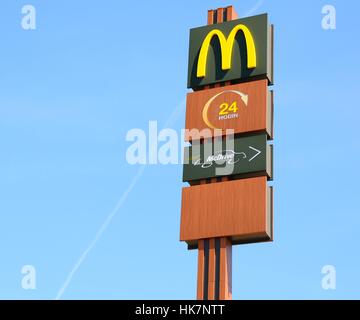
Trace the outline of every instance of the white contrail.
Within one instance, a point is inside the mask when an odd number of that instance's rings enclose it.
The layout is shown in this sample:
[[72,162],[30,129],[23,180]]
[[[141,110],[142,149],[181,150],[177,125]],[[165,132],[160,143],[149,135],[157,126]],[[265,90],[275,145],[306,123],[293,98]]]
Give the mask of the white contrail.
[[252,14],[261,7],[264,2],[264,0],[259,0],[255,5],[244,14],[244,16],[248,16]]
[[[71,270],[56,296],[55,300],[60,300],[67,288],[71,282],[73,277],[80,267],[89,253],[100,239],[103,234],[111,222],[114,217],[118,212],[137,183],[142,176],[145,169],[145,165],[142,165],[138,170],[136,174],[123,194],[113,209],[108,215],[104,222],[100,227],[95,236],[83,253],[81,255]],[[165,128],[175,123],[178,118],[181,114],[185,104],[185,99],[182,102],[178,104],[166,122],[164,126]]]
[[81,255],[77,262],[73,267],[66,280],[59,291],[56,297],[56,300],[62,299],[61,298],[71,281],[74,275],[77,271],[81,265],[88,254],[96,244],[108,226],[115,215],[121,207],[134,187],[137,182],[143,174],[145,167],[143,164],[139,169],[126,190],[123,194],[118,202],[114,208],[107,217],[106,219],[97,232],[94,238],[86,249]]
[[186,99],[183,99],[174,109],[172,113],[167,120],[164,125],[163,128],[167,128],[175,124],[179,117],[180,116],[182,115],[185,108],[185,105]]

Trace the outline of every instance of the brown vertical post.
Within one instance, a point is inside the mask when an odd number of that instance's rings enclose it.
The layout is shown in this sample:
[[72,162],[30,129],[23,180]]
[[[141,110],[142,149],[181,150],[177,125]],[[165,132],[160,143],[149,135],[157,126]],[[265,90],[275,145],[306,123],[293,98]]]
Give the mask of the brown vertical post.
[[209,239],[209,269],[208,288],[208,300],[215,300],[215,283],[216,263],[215,243],[215,238],[211,238],[213,239]]
[[232,244],[229,238],[221,238],[220,249],[220,270],[219,293],[219,300],[232,300]]
[[[197,300],[232,300],[232,246],[231,239],[227,238],[213,238],[211,239],[202,239],[198,241],[198,268],[197,291]],[[208,15],[207,19],[208,25],[236,19],[238,17],[232,5],[225,8],[219,8],[215,10],[208,10]],[[222,84],[216,84],[212,86],[207,86],[203,89],[209,89],[212,87],[220,87]],[[209,182],[214,183],[218,181],[215,177]],[[228,176],[220,179],[222,181],[228,181]],[[206,184],[207,180],[202,180],[199,184]],[[231,84],[229,81],[225,85]]]
[[208,13],[207,24],[210,25],[214,24],[214,10],[208,10]]
[[198,275],[197,282],[197,299],[199,300],[203,300],[204,294],[204,254],[205,256],[204,247],[204,240],[199,240],[198,243],[198,270],[197,277]]
[[229,6],[227,7],[226,8],[226,21],[234,20],[238,18],[238,16],[233,6]]

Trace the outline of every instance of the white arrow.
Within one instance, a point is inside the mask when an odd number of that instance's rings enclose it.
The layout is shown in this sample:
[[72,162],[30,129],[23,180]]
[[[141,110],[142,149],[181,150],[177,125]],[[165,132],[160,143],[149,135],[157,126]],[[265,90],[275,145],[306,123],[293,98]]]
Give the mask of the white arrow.
[[248,105],[248,95],[236,90],[227,90],[225,91],[224,91],[220,94],[224,93],[229,92],[236,94],[240,96],[242,101],[243,101],[246,106]]
[[256,152],[256,153],[250,160],[249,158],[249,162],[250,162],[256,158],[261,152],[262,151],[258,150],[255,148],[251,146],[248,147]]

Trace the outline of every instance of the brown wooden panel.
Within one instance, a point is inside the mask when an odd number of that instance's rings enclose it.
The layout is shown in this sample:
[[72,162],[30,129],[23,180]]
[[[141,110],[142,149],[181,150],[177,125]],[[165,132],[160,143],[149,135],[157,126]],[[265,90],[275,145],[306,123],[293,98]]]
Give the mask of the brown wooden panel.
[[214,183],[183,188],[182,195],[181,223],[180,230],[180,240],[188,242],[189,248],[197,248],[197,240],[202,239],[221,237],[231,237],[233,244],[250,243],[264,241],[268,241],[272,239],[272,192],[268,186],[266,177],[258,177],[256,178],[246,179]]
[[[204,132],[203,136],[197,136],[190,132],[185,133],[185,141],[197,140],[201,138],[206,138],[213,137],[214,133],[213,129],[222,129],[224,134],[226,129],[233,129],[235,134],[253,132],[266,132],[271,139],[273,135],[272,103],[273,105],[272,93],[268,92],[267,80],[259,80],[250,82],[220,87],[188,93],[186,105],[186,121],[185,128],[188,130],[197,129],[200,131],[206,129],[210,132]],[[222,105],[226,102],[229,106],[236,102],[237,111],[225,110],[226,115],[220,114],[223,109]]]

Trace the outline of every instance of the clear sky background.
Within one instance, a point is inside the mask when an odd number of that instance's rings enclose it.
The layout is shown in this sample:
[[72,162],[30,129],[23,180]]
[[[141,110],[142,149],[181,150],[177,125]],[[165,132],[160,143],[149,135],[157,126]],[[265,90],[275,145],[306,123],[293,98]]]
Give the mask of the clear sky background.
[[[185,244],[179,242],[182,165],[157,165],[141,167],[126,163],[125,153],[130,143],[125,140],[127,131],[136,127],[147,131],[149,120],[157,120],[159,126],[179,130],[184,126],[189,28],[206,24],[207,9],[233,4],[241,17],[268,12],[275,27],[275,182],[275,242],[235,247],[233,251],[233,299],[329,299],[360,298],[360,275],[359,234],[360,225],[359,186],[360,179],[359,104],[360,45],[359,34],[360,1],[282,1],[243,0],[239,1],[88,1],[1,0],[0,8],[0,299],[53,299],[60,295],[63,299],[194,299],[196,290],[197,251],[188,252]],[[24,4],[33,4],[37,11],[37,30],[26,31],[21,28],[21,9]],[[327,4],[335,5],[337,12],[337,30],[323,31],[321,8]],[[337,290],[323,291],[321,270],[324,265],[334,265],[337,272]],[[24,290],[21,286],[21,267],[29,264],[36,268],[36,290]],[[113,211],[112,219],[94,246],[90,246],[100,228]],[[73,276],[68,276],[89,245],[90,249]]]

